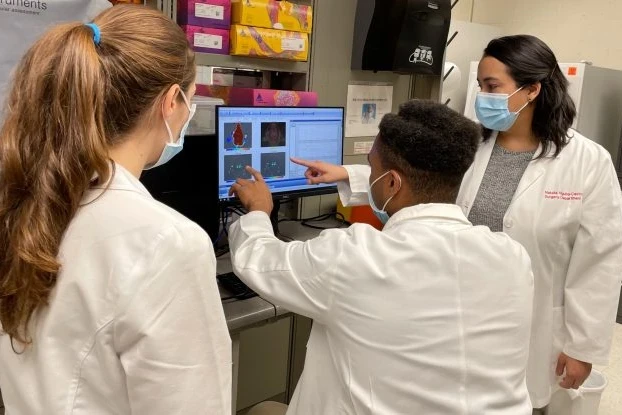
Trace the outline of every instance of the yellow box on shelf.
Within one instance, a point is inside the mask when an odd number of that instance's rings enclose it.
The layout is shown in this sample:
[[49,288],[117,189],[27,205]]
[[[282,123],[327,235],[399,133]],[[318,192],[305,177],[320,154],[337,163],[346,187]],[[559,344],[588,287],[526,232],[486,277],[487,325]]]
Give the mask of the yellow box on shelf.
[[306,61],[308,58],[309,44],[308,34],[304,33],[245,26],[236,24],[231,26],[230,55],[259,57],[300,61]]
[[294,31],[307,33],[311,33],[312,25],[312,7],[310,6],[295,4],[284,0],[280,1],[272,0],[232,0],[232,23],[255,27],[270,28],[279,30]]

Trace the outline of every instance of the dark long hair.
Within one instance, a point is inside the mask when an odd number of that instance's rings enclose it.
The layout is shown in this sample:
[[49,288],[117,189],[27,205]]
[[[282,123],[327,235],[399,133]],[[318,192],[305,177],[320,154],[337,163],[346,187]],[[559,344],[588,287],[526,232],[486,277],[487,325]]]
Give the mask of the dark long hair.
[[[484,51],[484,57],[493,57],[507,66],[510,75],[519,87],[530,85],[541,82],[541,91],[535,101],[534,115],[531,128],[534,134],[542,144],[542,151],[537,157],[542,157],[548,154],[552,146],[555,146],[555,157],[559,154],[568,142],[569,137],[569,130],[576,116],[576,107],[568,92],[568,82],[561,70],[553,51],[542,41],[536,37],[528,35],[517,35],[498,38],[491,41]],[[484,129],[484,139],[490,138],[492,130]]]

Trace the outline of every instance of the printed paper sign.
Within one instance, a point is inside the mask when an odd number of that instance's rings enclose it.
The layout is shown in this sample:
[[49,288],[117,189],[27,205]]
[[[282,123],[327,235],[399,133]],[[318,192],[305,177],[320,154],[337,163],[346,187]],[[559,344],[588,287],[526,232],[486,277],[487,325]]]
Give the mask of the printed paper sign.
[[348,85],[348,92],[345,137],[362,137],[377,136],[379,123],[384,115],[391,112],[392,106],[393,86],[367,85]]
[[222,49],[223,41],[223,37],[218,35],[205,34],[201,33],[194,33],[194,46],[215,49]]
[[222,6],[205,4],[199,3],[195,3],[195,17],[206,18],[224,20],[224,7]]
[[373,145],[373,141],[362,141],[360,142],[354,142],[354,147],[353,154],[358,155],[367,154],[370,152]]
[[304,51],[304,41],[303,39],[293,38],[283,38],[282,41],[282,47],[283,51]]

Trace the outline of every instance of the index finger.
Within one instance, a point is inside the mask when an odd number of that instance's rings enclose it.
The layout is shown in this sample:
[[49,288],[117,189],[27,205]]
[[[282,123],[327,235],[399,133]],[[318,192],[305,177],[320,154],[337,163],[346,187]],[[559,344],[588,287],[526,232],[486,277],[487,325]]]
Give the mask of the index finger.
[[237,197],[237,194],[238,190],[242,187],[239,183],[235,182],[236,183],[233,183],[229,190],[228,194],[230,197],[236,195]]
[[264,179],[260,172],[254,169],[250,166],[246,166],[246,171],[250,173],[256,181],[261,182],[259,181],[264,181]]
[[292,157],[290,159],[293,163],[309,168],[317,168],[317,163],[315,162],[310,161],[298,158]]

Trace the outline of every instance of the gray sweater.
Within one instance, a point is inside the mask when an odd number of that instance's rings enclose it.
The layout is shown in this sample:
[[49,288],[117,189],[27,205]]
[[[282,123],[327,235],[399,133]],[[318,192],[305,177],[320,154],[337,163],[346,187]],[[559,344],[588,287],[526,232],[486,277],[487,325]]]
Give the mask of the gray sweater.
[[495,143],[493,151],[474,202],[469,213],[468,219],[475,225],[481,225],[488,226],[493,232],[503,232],[503,218],[510,204],[525,170],[536,151],[520,152],[512,152]]

